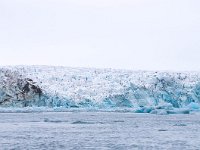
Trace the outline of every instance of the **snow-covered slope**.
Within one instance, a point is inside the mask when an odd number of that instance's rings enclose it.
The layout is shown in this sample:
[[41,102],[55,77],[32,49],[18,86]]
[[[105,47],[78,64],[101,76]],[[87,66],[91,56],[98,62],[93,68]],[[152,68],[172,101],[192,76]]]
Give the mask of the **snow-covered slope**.
[[162,113],[169,112],[173,113],[173,110],[177,108],[182,108],[199,109],[200,97],[200,73],[196,72],[184,72],[180,73],[174,72],[156,72],[134,71],[123,70],[101,69],[75,68],[42,66],[41,66],[18,66],[14,67],[0,67],[0,107],[28,107],[36,106],[43,107],[82,108],[92,108],[99,109],[118,108],[122,109],[132,108],[138,112],[145,112],[158,113],[158,111],[163,110]]

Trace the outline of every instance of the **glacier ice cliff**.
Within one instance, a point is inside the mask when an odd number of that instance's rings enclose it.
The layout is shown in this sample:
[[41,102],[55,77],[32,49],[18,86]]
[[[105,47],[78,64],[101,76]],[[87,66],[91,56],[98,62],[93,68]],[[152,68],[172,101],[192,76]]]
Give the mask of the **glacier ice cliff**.
[[113,109],[132,109],[136,112],[141,113],[165,114],[166,113],[187,113],[191,110],[200,110],[200,72],[167,72],[139,71],[104,69],[73,68],[65,67],[39,66],[8,66],[0,68],[0,108],[16,107],[20,108],[27,107],[67,108],[78,108]]

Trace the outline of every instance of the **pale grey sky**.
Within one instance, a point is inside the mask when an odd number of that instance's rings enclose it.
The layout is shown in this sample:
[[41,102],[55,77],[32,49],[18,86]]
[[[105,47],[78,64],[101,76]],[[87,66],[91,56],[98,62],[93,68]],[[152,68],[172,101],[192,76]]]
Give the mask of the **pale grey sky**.
[[57,65],[77,67],[123,68],[128,69],[153,70],[200,70],[200,0],[0,0],[0,65]]

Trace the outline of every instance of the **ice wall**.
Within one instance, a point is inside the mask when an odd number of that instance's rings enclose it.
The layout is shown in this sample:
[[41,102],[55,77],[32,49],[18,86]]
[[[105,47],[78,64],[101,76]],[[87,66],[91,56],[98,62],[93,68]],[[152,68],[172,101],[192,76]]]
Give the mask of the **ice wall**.
[[[166,110],[187,108],[194,109],[199,109],[200,99],[200,73],[196,72],[156,72],[136,71],[122,70],[77,68],[41,66],[18,66],[16,67],[4,67],[0,68],[0,107],[32,107],[34,106],[74,108],[95,108],[100,109],[123,108],[132,108],[137,109],[138,112],[151,112],[156,109],[164,109]],[[39,94],[35,88],[41,89],[42,93]],[[29,90],[25,92],[25,86],[29,86]]]

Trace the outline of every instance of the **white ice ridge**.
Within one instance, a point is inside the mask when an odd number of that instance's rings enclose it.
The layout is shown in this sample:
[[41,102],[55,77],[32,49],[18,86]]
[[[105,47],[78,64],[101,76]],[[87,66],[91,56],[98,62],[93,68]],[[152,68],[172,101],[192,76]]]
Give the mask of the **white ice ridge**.
[[180,108],[181,109],[186,108],[199,110],[200,100],[200,72],[171,72],[137,71],[124,70],[104,69],[75,68],[63,67],[41,66],[9,66],[0,68],[0,107],[48,107],[53,108],[57,107],[68,108],[97,108],[101,109],[116,108],[132,108],[137,109],[137,112],[146,112],[157,113],[158,109],[163,109],[169,111]]

